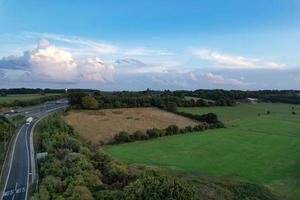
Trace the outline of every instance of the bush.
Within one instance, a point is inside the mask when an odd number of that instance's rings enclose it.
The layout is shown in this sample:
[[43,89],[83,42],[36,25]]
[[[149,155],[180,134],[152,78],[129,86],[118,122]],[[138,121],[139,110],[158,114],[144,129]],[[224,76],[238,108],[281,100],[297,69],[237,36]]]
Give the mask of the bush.
[[117,200],[122,199],[122,193],[123,195],[122,191],[114,190],[103,190],[98,192],[97,192],[95,196],[95,199],[98,200]]
[[205,114],[201,116],[202,120],[203,121],[209,123],[217,123],[218,122],[218,118],[216,114],[214,113],[207,113],[209,114]]
[[174,102],[169,102],[167,105],[166,110],[170,112],[176,112],[177,110],[177,104]]
[[184,131],[187,132],[192,132],[193,131],[193,127],[192,126],[188,126],[184,128]]
[[83,108],[88,109],[96,109],[100,106],[98,106],[98,102],[94,97],[90,96],[84,96],[86,97],[82,97],[81,101]]
[[197,199],[194,189],[188,184],[170,176],[158,171],[150,170],[151,171],[146,171],[142,173],[140,177],[134,182],[129,185],[130,186],[125,187],[124,194],[124,200],[135,200],[139,199],[156,200],[193,200]]
[[154,138],[162,136],[161,135],[160,130],[156,128],[152,128],[154,129],[149,129],[146,131],[146,135],[147,134],[149,138]]
[[136,131],[131,135],[130,136],[132,141],[141,140],[145,140],[149,138],[150,137],[146,134],[140,131]]
[[130,141],[130,137],[128,133],[124,131],[122,131],[116,135],[115,136],[114,138],[116,143],[123,143],[128,142]]
[[208,124],[202,123],[199,124],[193,127],[193,131],[197,132],[201,131],[199,132],[203,131],[208,128]]
[[174,135],[179,133],[179,129],[177,125],[171,125],[167,127],[166,131],[166,135]]

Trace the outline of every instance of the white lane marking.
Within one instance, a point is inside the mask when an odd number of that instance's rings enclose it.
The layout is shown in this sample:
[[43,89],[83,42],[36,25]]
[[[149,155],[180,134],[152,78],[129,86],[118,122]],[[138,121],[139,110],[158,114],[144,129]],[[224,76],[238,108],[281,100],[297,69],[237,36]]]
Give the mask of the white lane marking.
[[13,200],[14,200],[15,196],[15,192],[17,188],[18,184],[18,182],[16,182],[16,183],[13,196],[12,199]]
[[[24,126],[24,124],[20,129],[18,133],[17,134],[16,138],[15,139],[12,153],[12,157],[10,161],[10,164],[8,174],[6,178],[4,189],[5,192],[6,190],[7,184],[9,179],[12,165],[14,158],[14,154],[16,143],[16,142],[18,139],[20,133]],[[4,194],[3,192],[1,199],[3,199],[4,195]]]
[[27,154],[28,170],[27,179],[26,190],[25,199],[27,199],[28,192],[29,180],[29,172],[30,168],[29,167],[30,163],[29,158],[30,154],[29,156],[28,141],[28,130],[30,126],[30,123],[27,127],[25,137],[26,135],[26,144],[25,142],[26,146]]

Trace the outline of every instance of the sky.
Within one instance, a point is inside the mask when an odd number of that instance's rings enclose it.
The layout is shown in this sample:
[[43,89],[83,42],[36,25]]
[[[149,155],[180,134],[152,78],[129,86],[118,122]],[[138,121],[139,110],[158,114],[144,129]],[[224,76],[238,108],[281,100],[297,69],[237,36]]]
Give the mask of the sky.
[[73,0],[58,0],[44,1],[28,0],[24,1],[10,0],[0,0],[0,88],[26,87],[43,88],[88,88],[104,90],[144,90],[148,88],[157,90],[206,89],[235,89],[246,90],[269,89],[300,89],[300,0],[187,0],[183,1],[175,0],[91,0],[87,1]]

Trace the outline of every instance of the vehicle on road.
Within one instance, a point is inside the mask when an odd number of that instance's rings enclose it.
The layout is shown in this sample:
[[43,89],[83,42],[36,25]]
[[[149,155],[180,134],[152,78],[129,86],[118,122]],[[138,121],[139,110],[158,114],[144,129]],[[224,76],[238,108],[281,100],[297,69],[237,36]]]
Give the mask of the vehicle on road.
[[30,124],[32,122],[33,118],[32,117],[28,117],[26,120],[26,124]]

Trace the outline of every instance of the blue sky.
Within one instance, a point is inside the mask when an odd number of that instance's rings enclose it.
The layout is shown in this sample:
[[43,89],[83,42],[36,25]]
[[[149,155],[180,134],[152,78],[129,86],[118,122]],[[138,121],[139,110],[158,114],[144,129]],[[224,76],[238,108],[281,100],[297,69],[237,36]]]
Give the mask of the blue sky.
[[87,1],[71,0],[32,1],[0,0],[0,81],[1,87],[79,87],[94,88],[106,90],[142,90],[147,88],[158,89],[186,89],[209,88],[242,89],[300,89],[300,0],[187,0],[183,1],[169,0],[161,1],[125,0]]

